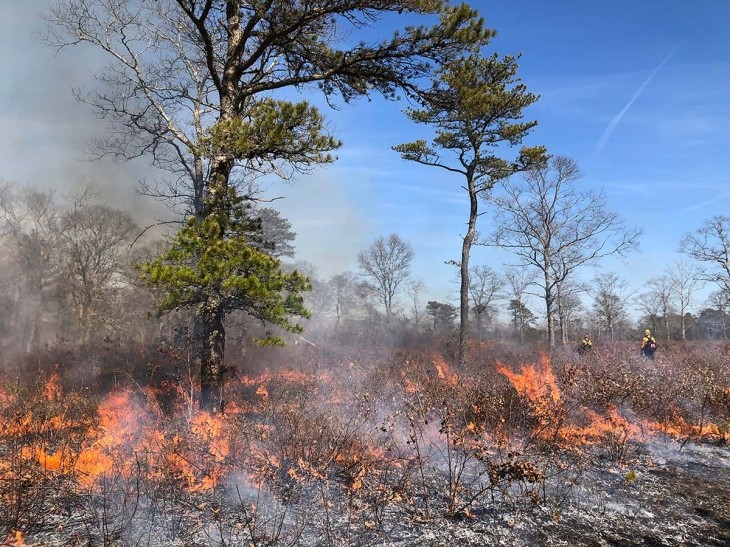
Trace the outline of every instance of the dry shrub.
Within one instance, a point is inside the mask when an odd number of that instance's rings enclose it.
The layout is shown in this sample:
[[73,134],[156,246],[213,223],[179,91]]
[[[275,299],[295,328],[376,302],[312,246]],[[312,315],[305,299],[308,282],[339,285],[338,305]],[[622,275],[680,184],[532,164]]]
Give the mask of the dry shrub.
[[[585,469],[599,460],[618,467],[631,459],[631,448],[640,441],[635,428],[658,424],[686,439],[721,439],[730,417],[728,353],[724,347],[663,347],[654,362],[641,359],[634,345],[598,346],[588,357],[559,351],[549,360],[535,348],[505,344],[472,344],[467,365],[457,370],[452,357],[425,347],[388,353],[379,348],[355,357],[342,348],[330,352],[320,349],[289,350],[295,370],[263,370],[256,376],[239,376],[229,380],[227,414],[212,416],[198,411],[190,394],[194,378],[183,353],[168,350],[145,353],[145,362],[125,372],[119,357],[113,383],[106,374],[102,383],[117,386],[97,399],[87,390],[62,389],[59,383],[5,386],[0,402],[0,425],[2,530],[7,535],[17,530],[36,533],[52,526],[49,516],[62,507],[74,515],[63,534],[76,534],[93,544],[156,544],[176,537],[193,544],[295,545],[304,536],[324,538],[322,544],[373,543],[404,521],[438,517],[466,518],[492,511],[517,515],[534,504],[549,504],[552,512],[566,502]],[[94,474],[87,469],[91,455],[104,465]],[[75,376],[62,367],[68,385]],[[112,421],[129,411],[127,421]]]
[[[670,344],[663,344],[654,361],[641,358],[635,345],[617,344],[610,348],[598,348],[589,356],[580,360],[579,373],[573,375],[572,385],[568,391],[571,397],[590,408],[603,411],[610,407],[624,408],[637,415],[636,419],[654,428],[679,437],[706,437],[712,440],[727,442],[727,435],[723,435],[722,424],[727,424],[729,410],[725,393],[730,383],[730,363],[728,353],[723,347],[703,344]],[[571,371],[571,365],[564,361],[560,368]]]
[[52,375],[47,381],[24,385],[17,383],[0,387],[0,515],[0,535],[6,535],[15,530],[31,532],[44,526],[60,498],[64,503],[74,504],[75,497],[67,476],[63,471],[73,465],[73,455],[84,440],[95,419],[95,406],[91,400],[78,393],[62,393],[58,376]]

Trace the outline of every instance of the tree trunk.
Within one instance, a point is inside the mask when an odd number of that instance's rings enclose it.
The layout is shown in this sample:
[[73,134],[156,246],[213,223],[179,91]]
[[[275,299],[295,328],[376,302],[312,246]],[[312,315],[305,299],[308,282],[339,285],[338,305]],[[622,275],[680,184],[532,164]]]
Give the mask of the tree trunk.
[[223,314],[218,310],[207,310],[200,308],[196,313],[195,320],[194,354],[199,363],[201,379],[201,389],[200,408],[212,412],[219,412],[223,410],[224,398],[223,400],[224,369],[225,331],[223,321]]
[[91,320],[90,313],[91,315],[90,305],[87,297],[82,295],[82,302],[80,303],[79,318],[79,325],[81,329],[81,337],[83,346],[87,348],[89,347],[91,338]]
[[681,337],[682,341],[686,341],[686,315],[683,311],[681,314]]
[[546,266],[544,275],[545,279],[545,294],[546,310],[547,330],[548,344],[551,351],[555,348],[555,324],[553,300],[551,290],[551,284],[552,280],[547,268]]
[[38,288],[37,293],[28,299],[32,306],[32,310],[29,315],[30,329],[28,336],[26,348],[26,353],[30,353],[34,348],[39,347],[40,337],[40,327],[42,315],[43,300],[41,295],[40,288]]
[[561,344],[563,345],[567,345],[569,341],[568,338],[568,329],[567,320],[565,316],[565,308],[563,302],[563,296],[560,283],[557,287],[557,310]]
[[[208,303],[209,308],[197,310],[194,322],[194,358],[200,364],[201,386],[201,409],[214,412],[222,410],[223,400],[223,363],[225,343],[225,333],[223,325],[224,313],[216,307],[211,307]],[[220,108],[219,121],[236,119],[241,113],[240,103],[241,93],[239,81],[242,69],[240,53],[243,37],[241,26],[240,1],[227,1],[226,8],[227,48],[219,91],[220,97]],[[225,196],[227,192],[234,163],[233,159],[223,156],[214,156],[211,161],[211,166],[206,195],[202,197],[207,198],[206,206],[195,212],[200,216],[211,212],[215,213],[215,207],[225,206]],[[196,194],[196,200],[202,196]]]
[[458,366],[464,365],[466,358],[466,347],[469,334],[469,260],[471,247],[476,233],[476,224],[478,213],[478,201],[474,181],[472,176],[467,176],[470,202],[470,213],[467,231],[463,240],[460,267],[460,322],[459,337]]
[[610,339],[613,344],[615,338],[614,335],[614,328],[613,321],[611,317],[609,317],[607,323]]

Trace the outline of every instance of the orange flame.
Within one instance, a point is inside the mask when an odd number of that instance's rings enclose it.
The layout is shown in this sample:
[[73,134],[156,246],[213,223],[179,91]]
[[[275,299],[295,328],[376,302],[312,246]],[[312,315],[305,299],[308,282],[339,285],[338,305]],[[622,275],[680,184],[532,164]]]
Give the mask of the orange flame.
[[584,408],[582,412],[589,425],[565,424],[563,398],[553,373],[549,358],[543,355],[536,366],[522,365],[520,373],[514,372],[501,363],[497,364],[497,371],[506,376],[519,394],[528,400],[539,423],[538,436],[542,438],[549,437],[566,441],[572,446],[593,445],[604,442],[614,443],[641,438],[641,429],[627,420],[615,407],[610,408],[607,416],[603,416],[593,411]]
[[678,408],[674,407],[670,411],[671,415],[665,422],[648,422],[648,427],[653,431],[679,439],[692,437],[710,439],[720,441],[726,443],[730,443],[730,430],[725,430],[721,428],[716,424],[710,421],[700,424],[690,424],[682,417]]
[[[176,419],[168,418],[153,423],[154,409],[145,401],[135,404],[132,391],[117,391],[109,394],[99,405],[96,418],[70,419],[63,403],[67,399],[57,375],[53,375],[38,396],[49,403],[40,408],[59,409],[58,415],[48,417],[39,409],[36,416],[29,410],[13,419],[0,420],[0,434],[42,439],[21,447],[21,456],[50,474],[69,474],[80,487],[95,488],[112,472],[131,476],[137,463],[151,480],[171,480],[192,492],[208,491],[217,487],[234,474],[248,474],[253,484],[260,485],[286,471],[296,481],[329,480],[326,466],[332,462],[314,464],[305,457],[294,463],[283,454],[280,459],[266,450],[266,437],[276,435],[276,422],[251,425],[251,437],[236,436],[229,412],[251,413],[266,410],[271,391],[278,401],[278,385],[270,382],[314,383],[333,379],[297,372],[241,378],[247,394],[240,408],[228,405],[226,414],[214,414],[198,411]],[[517,371],[499,362],[496,370],[507,378],[538,420],[537,437],[565,441],[575,448],[639,438],[641,431],[613,407],[604,416],[579,406],[567,409],[566,399],[560,391],[547,356],[542,356],[536,364],[522,365]],[[374,443],[342,447],[333,460],[343,468],[347,486],[351,491],[366,490],[376,484],[376,462],[387,457],[386,447]],[[441,356],[435,355],[432,359],[420,360],[416,372],[399,370],[405,389],[415,391],[426,385],[457,385],[461,379]],[[499,431],[487,433],[485,423],[478,418],[479,408],[473,405],[474,415],[466,414],[453,431],[462,430],[463,444],[472,442],[475,449],[490,450],[492,446],[503,446],[512,441]],[[684,421],[677,411],[668,424],[649,424],[650,428],[675,435],[729,436],[715,424],[691,425]],[[444,437],[437,420],[433,420],[417,432],[425,442],[434,445],[443,443]],[[84,439],[75,438],[73,442],[57,440],[64,437],[55,432],[86,431]],[[11,464],[0,460],[0,477],[14,472]],[[5,542],[20,547],[26,545],[19,532]],[[9,400],[15,395],[7,395],[0,388],[0,402]],[[52,433],[48,435],[27,435],[31,433]]]
[[496,370],[508,378],[519,394],[527,398],[534,406],[537,414],[541,415],[548,411],[551,405],[561,402],[561,394],[554,377],[549,359],[543,355],[536,366],[522,364],[520,373],[516,373],[501,363],[497,364]]
[[61,396],[61,391],[60,378],[58,373],[54,372],[46,383],[44,389],[44,395],[45,399],[49,401],[53,401],[58,400]]
[[589,410],[585,412],[590,422],[587,426],[568,425],[561,428],[559,433],[561,438],[572,443],[587,445],[594,445],[604,442],[616,443],[636,439],[641,439],[643,435],[640,427],[632,423],[622,415],[616,407],[611,407],[607,416],[603,416]]
[[265,401],[269,398],[269,393],[265,386],[262,383],[257,389],[255,393],[258,395]]
[[436,369],[437,373],[439,379],[451,385],[456,385],[458,381],[458,376],[452,371],[450,367],[445,361],[442,357],[437,355],[433,357],[433,363]]
[[33,544],[29,544],[25,543],[22,531],[14,531],[14,533],[6,539],[3,545],[7,545],[15,547],[33,547]]

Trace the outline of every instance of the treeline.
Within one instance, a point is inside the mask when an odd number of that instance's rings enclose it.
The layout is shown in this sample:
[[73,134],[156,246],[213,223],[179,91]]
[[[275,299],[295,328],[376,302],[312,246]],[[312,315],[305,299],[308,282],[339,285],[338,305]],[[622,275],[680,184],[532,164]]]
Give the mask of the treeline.
[[[190,313],[183,309],[159,318],[157,303],[161,295],[141,281],[140,265],[146,263],[169,246],[169,239],[157,233],[156,240],[126,212],[101,203],[91,184],[82,185],[69,195],[3,182],[0,186],[0,325],[0,347],[4,355],[15,355],[54,346],[86,348],[99,345],[110,347],[125,344],[156,344],[162,342],[181,347],[191,341]],[[250,244],[276,257],[293,255],[291,225],[272,208],[251,208],[250,215],[256,226],[250,237]],[[230,322],[239,326],[241,318],[233,316]],[[179,224],[173,224],[171,230],[179,230]]]
[[[2,223],[0,344],[5,354],[23,353],[55,345],[167,344],[181,347],[191,342],[191,316],[183,310],[160,318],[155,315],[156,294],[139,281],[139,271],[133,267],[158,253],[167,243],[142,239],[143,230],[129,214],[99,202],[88,185],[67,196],[5,183],[0,194]],[[283,263],[288,271],[296,269],[308,276],[313,288],[306,295],[306,304],[313,314],[305,323],[304,340],[344,339],[375,335],[387,342],[456,335],[460,310],[456,302],[430,300],[427,282],[412,275],[411,266],[415,253],[410,243],[396,234],[380,237],[357,254],[358,271],[345,271],[327,279],[319,276],[315,266],[307,262]],[[661,340],[722,340],[730,335],[730,299],[727,290],[717,290],[702,306],[695,303],[696,292],[709,280],[708,262],[687,259],[669,264],[661,275],[646,282],[640,292],[632,291],[628,283],[614,273],[601,273],[587,283],[564,283],[553,307],[559,340],[570,345],[588,331],[595,340],[632,340],[647,326]],[[544,316],[539,305],[540,286],[527,268],[508,268],[498,271],[486,265],[472,265],[469,278],[470,337],[475,340],[547,341]],[[293,257],[295,234],[290,223],[271,208],[262,207],[249,212],[259,228],[250,241],[285,261]],[[226,326],[235,346],[243,346],[268,327],[241,312],[228,318]],[[629,316],[631,306],[644,312],[637,322]],[[681,243],[686,249],[693,237],[691,233]],[[302,337],[289,334],[289,341],[302,341]],[[705,227],[697,231],[710,240]],[[730,220],[712,219],[713,225]]]
[[151,341],[155,335],[155,324],[147,319],[153,304],[150,292],[138,289],[132,263],[143,258],[148,249],[132,245],[141,230],[128,213],[100,203],[87,186],[70,196],[60,197],[53,192],[17,187],[4,182],[0,194],[2,252],[0,256],[0,299],[2,306],[0,329],[2,348],[5,355],[29,351],[53,344],[88,344],[94,339],[115,339],[121,341]]
[[[725,340],[730,333],[730,304],[721,290],[712,294],[707,301],[682,314],[677,311],[687,299],[694,304],[694,292],[701,287],[701,279],[697,277],[692,293],[681,292],[681,285],[671,282],[670,272],[678,266],[675,262],[664,276],[650,280],[645,291],[630,291],[629,284],[614,273],[601,273],[589,282],[572,285],[559,302],[556,320],[559,340],[564,344],[576,343],[587,331],[594,340],[613,341],[638,339],[647,327],[661,340]],[[385,330],[392,335],[444,336],[455,333],[458,328],[459,308],[453,301],[437,301],[428,299],[428,287],[423,280],[406,275],[393,296],[385,293],[374,276],[361,268],[359,272],[346,272],[325,280],[318,280],[313,266],[300,263],[314,280],[313,291],[307,298],[315,312],[307,330],[321,333]],[[485,265],[472,266],[470,273],[470,298],[471,338],[479,341],[506,340],[547,343],[547,331],[534,288],[524,270],[508,268],[500,272]],[[652,311],[660,300],[664,297],[666,313]],[[632,306],[644,310],[638,320],[629,313]],[[393,233],[388,239],[408,246]],[[382,245],[386,238],[380,238],[373,246]],[[668,289],[667,293],[657,293],[657,287]],[[392,301],[389,307],[384,304],[385,299]],[[385,268],[381,277],[387,277]]]

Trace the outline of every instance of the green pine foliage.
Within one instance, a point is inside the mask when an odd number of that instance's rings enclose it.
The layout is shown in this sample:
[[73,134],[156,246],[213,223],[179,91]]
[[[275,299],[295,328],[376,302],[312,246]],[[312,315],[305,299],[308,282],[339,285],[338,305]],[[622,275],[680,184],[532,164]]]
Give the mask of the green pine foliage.
[[241,162],[251,169],[261,171],[266,167],[275,171],[277,163],[284,161],[298,172],[307,172],[317,166],[333,163],[337,157],[329,153],[341,146],[341,142],[328,134],[324,118],[318,110],[305,101],[296,103],[270,98],[260,100],[253,100],[242,117],[219,121],[211,127],[202,143],[203,155],[209,157],[221,156]]
[[[275,325],[291,332],[302,332],[302,326],[294,321],[293,317],[310,318],[310,312],[304,306],[303,293],[312,289],[309,280],[299,272],[283,273],[280,261],[252,243],[260,231],[260,226],[248,216],[248,208],[231,187],[222,198],[210,198],[206,213],[200,217],[191,217],[175,236],[168,250],[154,260],[138,266],[144,280],[149,286],[159,289],[162,295],[156,305],[161,315],[177,309],[195,308],[204,314],[226,314],[236,310],[241,310],[269,325]],[[284,345],[280,337],[269,334],[258,342],[264,344]]]
[[459,364],[464,364],[469,320],[469,260],[471,249],[478,236],[479,198],[485,198],[496,184],[519,172],[532,169],[546,162],[547,152],[543,146],[522,146],[516,157],[507,160],[502,156],[518,145],[536,125],[537,121],[523,121],[523,110],[538,100],[538,96],[531,94],[517,76],[517,57],[482,56],[478,45],[466,50],[463,56],[442,64],[436,72],[430,88],[420,92],[415,102],[420,108],[407,108],[405,115],[416,123],[430,126],[434,134],[431,145],[424,138],[392,147],[405,160],[440,168],[451,173],[462,175],[469,198],[470,210],[467,231],[463,237],[460,267],[460,299]]
[[[477,53],[469,55],[442,67],[434,80],[432,88],[422,93],[419,101],[422,108],[408,108],[405,114],[414,122],[432,126],[436,131],[431,147],[423,139],[393,147],[404,159],[442,168],[455,173],[461,173],[474,182],[476,191],[488,190],[498,182],[514,174],[544,163],[547,154],[543,146],[522,147],[517,157],[509,161],[498,156],[506,146],[517,146],[536,125],[537,121],[522,121],[523,110],[538,100],[538,96],[528,92],[517,76],[517,57],[505,56],[500,59],[496,54],[486,58]],[[442,153],[452,154],[445,158]]]

